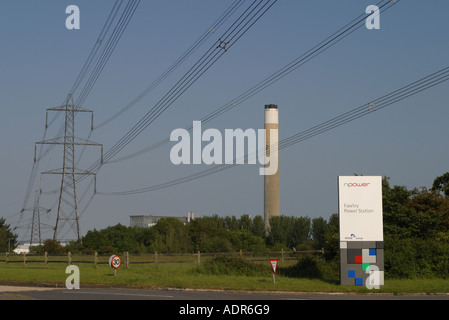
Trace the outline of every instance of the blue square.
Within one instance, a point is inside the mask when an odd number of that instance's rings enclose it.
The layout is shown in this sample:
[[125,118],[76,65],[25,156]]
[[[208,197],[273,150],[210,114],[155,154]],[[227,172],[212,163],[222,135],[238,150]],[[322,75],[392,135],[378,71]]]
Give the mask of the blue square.
[[375,249],[371,249],[373,248],[369,249],[369,255],[372,256],[376,256],[376,249],[374,248]]
[[359,286],[363,286],[363,278],[355,278],[355,285]]
[[348,278],[355,278],[355,270],[348,270]]

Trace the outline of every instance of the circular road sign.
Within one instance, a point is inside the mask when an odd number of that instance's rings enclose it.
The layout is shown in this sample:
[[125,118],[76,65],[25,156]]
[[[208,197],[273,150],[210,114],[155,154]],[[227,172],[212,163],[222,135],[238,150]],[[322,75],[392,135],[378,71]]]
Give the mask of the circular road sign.
[[117,269],[119,268],[121,264],[121,260],[119,256],[115,255],[112,255],[109,260],[109,264],[112,268]]

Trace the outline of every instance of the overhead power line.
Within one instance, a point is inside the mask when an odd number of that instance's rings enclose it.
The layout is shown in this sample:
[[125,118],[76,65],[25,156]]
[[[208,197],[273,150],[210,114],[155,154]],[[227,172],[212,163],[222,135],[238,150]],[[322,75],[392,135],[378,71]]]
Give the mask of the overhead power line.
[[88,72],[99,50],[115,19],[124,0],[116,0],[112,9],[91,51],[81,70],[72,87],[69,93],[73,95],[78,88],[81,83]]
[[[99,49],[103,44],[106,47],[93,69],[95,76],[90,78],[83,90],[83,101],[84,101],[104,67],[107,61],[111,55],[136,9],[141,0],[128,0],[128,3],[122,13],[113,32],[108,40],[104,42],[119,12],[124,0],[116,0],[110,13],[98,37],[72,87],[69,94],[75,93],[85,77],[92,67],[92,64],[98,55]],[[54,149],[54,145],[51,145],[46,148],[40,146],[39,152],[35,151],[35,156],[24,198],[22,209],[20,212],[18,225],[22,221],[24,209],[27,205],[38,173],[39,162]],[[47,118],[42,141],[46,140],[48,129],[57,118],[57,115],[49,122]],[[61,138],[64,132],[64,126],[62,126],[54,139]]]
[[133,16],[136,10],[139,5],[141,0],[129,0],[129,1],[118,22],[110,36],[98,60],[94,69],[77,99],[75,104],[81,107],[97,81],[104,68],[106,64],[109,60],[117,45],[123,35]]
[[[365,25],[367,14],[363,13],[332,34],[328,37],[290,63],[239,96],[238,99],[233,99],[231,102],[215,111],[203,118],[206,122],[215,118],[239,104],[285,76],[313,58],[322,52],[323,52],[361,27]],[[389,9],[392,5],[397,4],[400,0],[394,2],[387,0],[377,2],[381,13]],[[170,138],[158,142],[158,143],[138,152],[140,154],[156,148],[168,142]],[[114,160],[104,158],[104,164],[115,162]],[[125,160],[136,155],[136,152],[133,155],[118,159],[117,161]],[[193,130],[190,125],[187,130]]]
[[[355,18],[338,30],[330,35],[307,51],[296,58],[289,63],[238,96],[232,99],[227,103],[200,119],[201,123],[204,124],[218,117],[257,94],[299,68],[336,44],[360,28],[365,26],[367,14],[363,13]],[[109,164],[119,162],[133,158],[154,150],[170,142],[170,138],[167,137],[149,146],[125,156],[107,161]],[[379,6],[379,14],[389,9],[400,1],[393,2],[389,0],[383,0],[376,4]],[[191,123],[184,128],[190,132],[194,129]]]
[[[274,81],[278,80],[289,73],[294,70],[302,64],[308,61],[314,57],[314,53],[316,55],[322,52],[327,49],[325,46],[320,46],[324,44],[322,42],[320,45],[315,47],[300,58],[302,58],[302,61],[295,61],[285,67],[289,69],[286,71],[281,69],[282,73],[276,74],[269,78]],[[330,45],[332,45],[336,43],[343,38],[362,26],[360,23],[361,22],[365,23],[366,15],[358,16],[358,20],[355,19],[345,26],[346,27],[350,26],[353,22],[359,22],[358,27],[350,31],[343,28],[338,31],[326,40],[331,40],[340,39],[337,41],[333,41],[334,43]],[[264,86],[267,86],[271,84],[269,81],[259,83],[260,86],[253,87],[254,90],[249,93],[246,97],[247,100],[251,95],[265,88]],[[216,47],[225,51],[229,49],[229,41],[219,39],[220,41]],[[387,10],[391,5],[387,7],[387,5],[394,2],[387,1],[382,1],[378,3],[382,5],[380,10]],[[221,113],[213,113],[209,115],[211,120],[212,119]],[[236,105],[235,99],[231,104],[231,108],[230,109]],[[338,36],[339,32],[345,34],[345,36],[339,35]],[[245,100],[241,100],[237,103],[240,103]],[[242,95],[238,97],[245,97]],[[223,170],[220,167],[219,170]],[[332,43],[331,41],[328,43]],[[334,39],[332,38],[337,37]]]
[[[170,103],[164,105],[164,109],[157,110],[158,114],[159,115],[184,92],[203,74],[215,63],[222,54],[228,50],[277,2],[277,0],[270,0],[266,1],[262,0],[254,0],[253,2],[237,20],[232,25],[215,44],[211,49],[213,49],[220,54],[212,55],[211,50],[202,56],[203,61],[196,63],[190,70],[177,84],[161,101],[165,103]],[[96,168],[97,172],[101,166],[102,162],[100,162],[90,168]],[[76,181],[76,183],[84,178],[83,177],[79,177]],[[89,201],[88,206],[95,195],[95,191],[94,194]],[[84,213],[87,207],[86,206],[82,213]],[[239,0],[236,4],[240,4]],[[204,61],[208,62],[204,65]],[[82,99],[76,101],[84,101]],[[156,110],[154,107],[152,111]],[[208,58],[209,60],[204,60]]]
[[[369,102],[313,127],[309,129],[298,133],[280,141],[277,146],[280,149],[286,148],[352,121],[392,105],[403,100],[449,80],[449,67],[446,67],[425,77],[420,79]],[[235,161],[231,164],[217,165],[197,173],[181,178],[148,187],[125,191],[113,192],[97,192],[97,194],[111,196],[128,195],[141,193],[145,193],[177,185],[211,175],[234,167],[238,165],[238,161]],[[257,155],[253,153],[244,155],[244,160]],[[271,148],[275,148],[276,146],[272,144]]]
[[[98,37],[87,58],[70,91],[73,95],[90,69],[91,64],[95,59],[102,44],[104,39],[107,35],[117,15],[124,0],[116,0],[104,24]],[[28,183],[26,190],[22,208],[26,207],[29,201],[37,174],[40,160],[50,153],[54,147],[54,145],[50,145],[45,150],[43,146],[36,152]],[[54,116],[52,120],[46,122],[43,135],[41,141],[46,140],[48,128],[57,118],[59,113]],[[56,137],[62,137],[64,130],[64,126],[61,127]],[[132,3],[129,1],[128,6]]]
[[[84,84],[79,95],[75,100],[75,104],[77,108],[81,108],[101,74],[110,58],[123,34],[130,22],[141,0],[129,0],[125,7],[121,11],[121,7],[124,0],[116,0],[116,1],[89,55],[69,94],[75,97],[75,93],[88,73],[90,72],[90,75]],[[39,160],[46,156],[55,146],[49,146],[45,151],[40,153]],[[65,126],[61,126],[56,136],[58,138],[63,136]],[[48,123],[46,123],[46,128],[51,125],[57,116],[56,116]],[[115,26],[109,36],[107,34],[116,20]],[[121,12],[119,18],[116,16]],[[103,50],[99,51],[102,46]]]
[[[93,164],[87,171],[97,173],[104,161],[114,156],[158,117],[191,86],[226,52],[277,2],[277,0],[254,0],[252,3],[226,31],[202,57],[175,85],[136,125],[98,161]],[[76,179],[76,183],[84,179],[87,176],[81,176]],[[88,202],[90,203],[95,193]],[[87,208],[85,206],[83,213]]]
[[[165,111],[187,90],[208,70],[218,61],[220,57],[230,49],[278,0],[269,0],[267,1],[255,0],[239,17],[227,30],[190,69],[142,118],[116,143],[104,154],[104,162],[108,161],[116,155],[141,133]],[[98,170],[102,164],[99,160],[91,166],[90,170]]]
[[133,107],[161,83],[171,74],[205,42],[215,32],[219,29],[246,0],[235,0],[229,8],[217,18],[213,24],[203,32],[201,36],[178,58],[157,78],[152,82],[136,97],[120,110],[99,124],[95,126],[94,130],[98,129],[106,125]]

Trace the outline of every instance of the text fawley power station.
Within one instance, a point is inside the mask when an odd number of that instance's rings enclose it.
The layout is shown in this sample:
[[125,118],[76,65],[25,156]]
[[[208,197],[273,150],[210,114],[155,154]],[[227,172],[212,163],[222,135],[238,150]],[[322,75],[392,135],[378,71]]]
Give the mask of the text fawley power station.
[[374,209],[363,209],[358,207],[361,207],[357,204],[348,204],[344,203],[343,208],[344,206],[343,212],[346,213],[374,213]]

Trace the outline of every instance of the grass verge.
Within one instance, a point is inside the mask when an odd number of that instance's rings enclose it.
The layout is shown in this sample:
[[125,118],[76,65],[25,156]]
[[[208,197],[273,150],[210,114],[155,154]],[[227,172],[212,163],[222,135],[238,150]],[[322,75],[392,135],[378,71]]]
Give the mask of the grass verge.
[[[230,261],[214,262],[210,263],[192,264],[181,263],[143,264],[131,265],[129,269],[121,267],[115,276],[112,268],[107,265],[100,265],[96,268],[91,264],[78,264],[80,271],[80,287],[95,285],[107,286],[177,288],[233,290],[258,291],[272,291],[344,293],[377,293],[402,294],[417,293],[433,294],[449,292],[449,279],[441,279],[385,280],[385,285],[378,289],[370,290],[364,287],[344,286],[339,285],[337,280],[310,279],[287,276],[288,272],[283,272],[288,266],[280,267],[274,285],[269,265],[237,263]],[[45,268],[40,264],[29,263],[26,268],[11,264],[7,266],[0,266],[0,283],[43,284],[60,287],[65,287],[65,280],[70,275],[65,273],[66,264],[60,263],[54,263]]]

